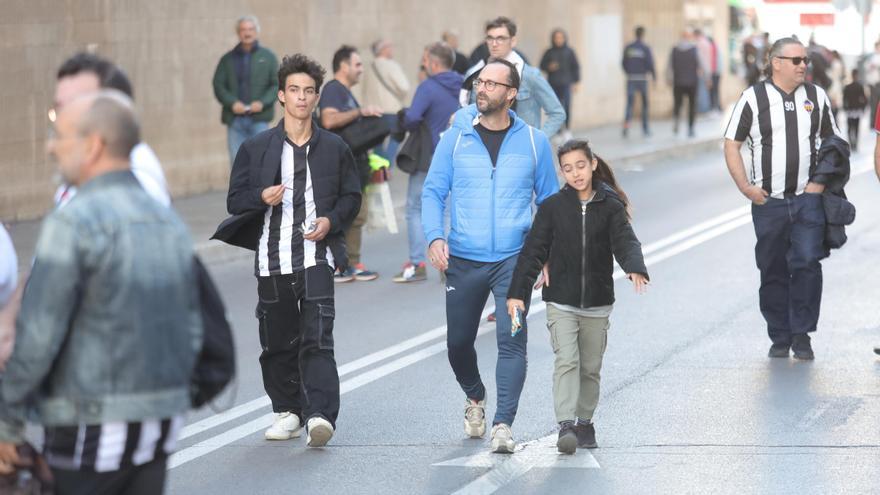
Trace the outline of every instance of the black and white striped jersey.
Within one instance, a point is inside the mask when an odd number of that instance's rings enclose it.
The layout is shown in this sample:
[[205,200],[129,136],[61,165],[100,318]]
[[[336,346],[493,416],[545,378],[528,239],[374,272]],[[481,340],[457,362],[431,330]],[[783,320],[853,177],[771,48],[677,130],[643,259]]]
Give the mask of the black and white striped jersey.
[[47,462],[52,468],[77,471],[110,472],[129,467],[142,465],[163,456],[169,455],[174,451],[184,420],[183,414],[165,419],[150,419],[133,422],[111,422],[95,425],[62,426],[46,427],[44,450]]
[[268,208],[265,213],[261,235],[256,253],[256,276],[267,276],[289,274],[306,269],[319,263],[327,263],[335,268],[333,256],[325,240],[316,242],[303,239],[302,227],[307,228],[317,217],[310,170],[308,161],[309,143],[303,146],[297,146],[288,139],[284,140],[279,173],[280,184],[285,185],[282,202],[278,205]]
[[829,98],[823,89],[811,83],[803,83],[792,94],[787,94],[769,80],[764,80],[745,90],[735,107],[725,133],[725,138],[740,142],[746,141],[750,150],[751,162],[746,168],[751,184],[760,186],[774,198],[781,198],[785,195],[802,193],[817,162],[818,149],[822,139],[833,134],[843,138],[832,115]]

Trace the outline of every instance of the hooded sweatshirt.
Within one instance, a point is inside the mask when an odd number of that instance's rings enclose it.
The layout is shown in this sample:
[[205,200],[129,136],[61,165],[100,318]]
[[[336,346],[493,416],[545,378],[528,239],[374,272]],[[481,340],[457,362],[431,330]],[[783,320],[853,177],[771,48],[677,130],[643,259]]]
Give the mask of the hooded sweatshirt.
[[563,45],[558,47],[553,44],[551,36],[551,47],[543,55],[540,65],[541,70],[548,74],[548,81],[552,87],[564,87],[579,82],[580,78],[580,70],[576,55],[572,49],[567,45],[567,37]]
[[697,87],[699,76],[699,72],[702,66],[697,47],[693,42],[687,40],[683,40],[674,47],[670,55],[669,66],[671,70],[672,79],[674,86],[689,87]]
[[433,146],[436,147],[440,139],[440,134],[449,126],[450,118],[459,107],[458,98],[463,79],[462,75],[454,71],[447,71],[432,76],[423,81],[417,88],[411,105],[405,112],[403,125],[406,130],[412,131],[418,128],[419,124],[424,121],[430,130]]

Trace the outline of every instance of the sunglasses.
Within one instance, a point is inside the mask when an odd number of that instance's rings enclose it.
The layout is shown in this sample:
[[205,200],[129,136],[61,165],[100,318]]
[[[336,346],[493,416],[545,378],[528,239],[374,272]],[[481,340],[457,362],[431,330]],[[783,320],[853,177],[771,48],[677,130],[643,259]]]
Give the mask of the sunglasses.
[[777,56],[776,58],[791,60],[793,65],[797,66],[803,63],[808,66],[811,62],[810,57],[806,56],[807,57],[795,57]]

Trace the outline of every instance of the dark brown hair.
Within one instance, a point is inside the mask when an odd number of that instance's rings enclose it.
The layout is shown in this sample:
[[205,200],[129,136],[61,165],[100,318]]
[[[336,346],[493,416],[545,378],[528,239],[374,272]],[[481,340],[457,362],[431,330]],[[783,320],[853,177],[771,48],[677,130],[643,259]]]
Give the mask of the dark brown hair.
[[594,154],[588,141],[574,139],[566,142],[557,149],[557,157],[561,168],[562,164],[561,159],[563,155],[575,151],[582,151],[589,161],[597,159],[597,168],[593,173],[593,177],[604,183],[611,188],[625,206],[627,213],[627,217],[631,219],[631,212],[632,208],[628,197],[618,183],[611,167],[600,157]]

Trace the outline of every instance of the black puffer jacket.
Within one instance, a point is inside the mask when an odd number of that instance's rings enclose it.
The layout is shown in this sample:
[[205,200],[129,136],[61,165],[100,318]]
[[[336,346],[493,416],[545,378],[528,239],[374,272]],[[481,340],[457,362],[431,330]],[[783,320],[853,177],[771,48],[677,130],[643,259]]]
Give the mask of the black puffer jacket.
[[596,192],[593,200],[583,208],[575,190],[567,185],[560,191],[543,202],[539,208],[516,265],[508,294],[508,298],[527,299],[539,272],[549,258],[550,286],[543,289],[543,300],[583,308],[609,305],[614,302],[613,273],[613,255],[626,273],[639,273],[648,276],[639,242],[628,220],[624,205],[617,196],[606,191],[605,185],[597,181],[594,185]]

